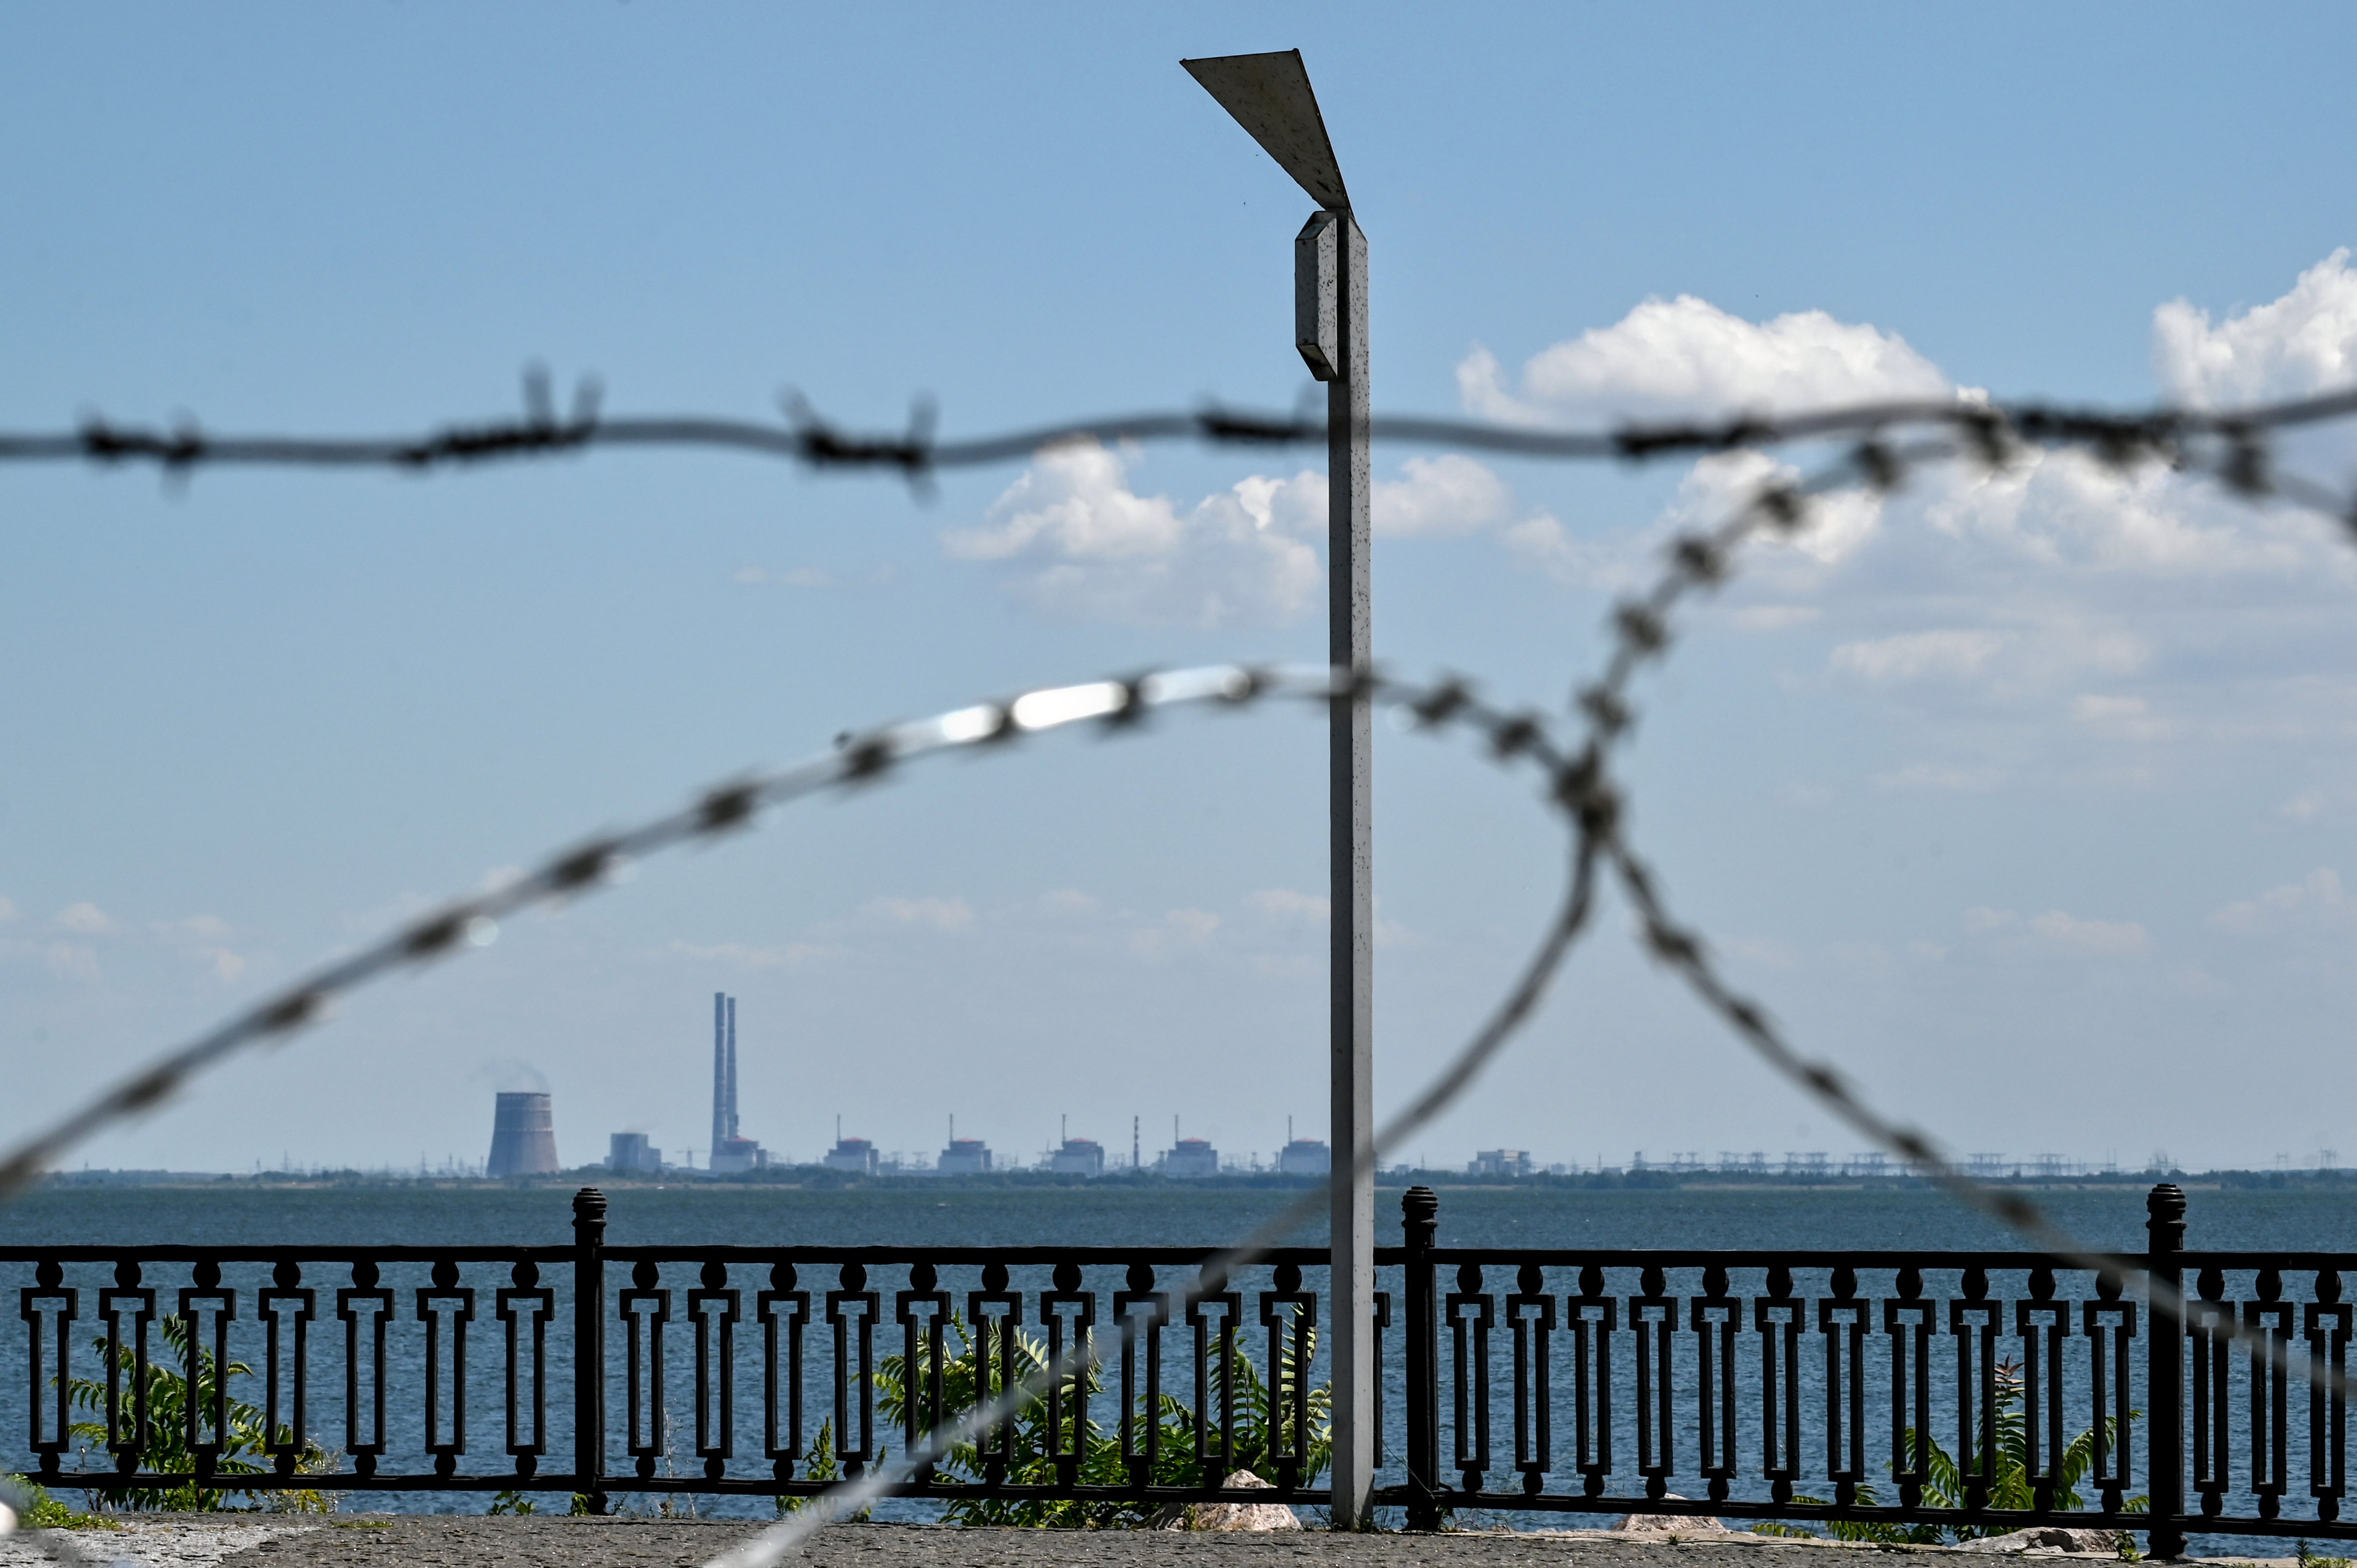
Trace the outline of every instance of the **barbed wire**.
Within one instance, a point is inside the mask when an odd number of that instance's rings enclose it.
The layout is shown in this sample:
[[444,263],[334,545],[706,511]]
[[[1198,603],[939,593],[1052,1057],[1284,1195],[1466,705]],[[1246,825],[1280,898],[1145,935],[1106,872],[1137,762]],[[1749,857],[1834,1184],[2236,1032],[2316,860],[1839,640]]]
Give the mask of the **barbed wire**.
[[[685,808],[573,847],[505,886],[457,901],[305,979],[120,1082],[0,1159],[0,1202],[20,1191],[64,1150],[103,1127],[156,1106],[218,1060],[316,1023],[333,1001],[375,980],[490,941],[500,918],[605,886],[629,860],[734,832],[768,809],[826,790],[859,788],[920,758],[1088,722],[1131,729],[1154,710],[1182,705],[1251,706],[1273,699],[1395,705],[1426,729],[1477,732],[1500,763],[1535,763],[1546,778],[1545,799],[1572,830],[1571,886],[1540,948],[1491,1019],[1359,1157],[1362,1165],[1447,1109],[1530,1015],[1592,917],[1598,865],[1607,866],[1639,918],[1643,941],[1756,1054],[1846,1124],[2071,1265],[2120,1275],[2136,1262],[2083,1245],[2025,1198],[1970,1177],[1933,1138],[1872,1108],[1833,1062],[1803,1057],[1758,1004],[1724,980],[1700,936],[1671,917],[1656,875],[1628,843],[1609,760],[1634,729],[1633,679],[1673,647],[1674,611],[1727,579],[1738,550],[1759,533],[1797,533],[1820,497],[1857,487],[1888,493],[1924,465],[1964,458],[2001,469],[2025,446],[2079,446],[2115,467],[2153,460],[2212,477],[2246,500],[2278,495],[2357,527],[2357,507],[2326,485],[2276,471],[2271,438],[2281,430],[2357,415],[2357,392],[2224,412],[2175,409],[2108,416],[2034,404],[1885,403],[1784,418],[1565,435],[1447,420],[1377,418],[1376,435],[1541,456],[1635,459],[1856,436],[1836,460],[1805,481],[1771,478],[1715,530],[1678,535],[1652,589],[1615,607],[1601,674],[1574,695],[1586,731],[1575,749],[1558,740],[1544,715],[1493,707],[1456,679],[1415,684],[1367,671],[1223,665],[1046,689],[854,736],[828,756],[712,787]],[[0,436],[0,459],[150,460],[176,472],[213,462],[414,468],[604,446],[735,446],[827,467],[892,468],[918,479],[937,468],[1002,461],[1067,442],[1182,437],[1268,445],[1324,441],[1324,425],[1209,411],[1054,426],[975,442],[935,444],[921,415],[903,438],[848,437],[801,412],[786,430],[710,419],[599,421],[593,392],[559,422],[542,380],[532,381],[525,422],[452,429],[406,443],[159,434],[91,424],[69,436]],[[726,1560],[733,1568],[760,1568],[814,1530],[893,1485],[893,1467],[845,1484]],[[1014,1386],[938,1436],[931,1459],[1110,1351],[1096,1342]],[[1202,1272],[1196,1286],[1248,1263],[1324,1201],[1339,1171]],[[2319,1385],[2346,1393],[2348,1379],[2237,1323],[2220,1331]],[[2152,1309],[2184,1319],[2185,1297],[2147,1275]]]
[[621,831],[587,839],[494,888],[456,899],[343,958],[334,960],[212,1029],[166,1053],[16,1145],[0,1162],[0,1203],[21,1192],[63,1153],[103,1128],[157,1106],[196,1076],[242,1049],[283,1038],[318,1020],[333,1002],[375,981],[491,942],[502,919],[533,908],[560,904],[610,884],[625,866],[662,851],[724,837],[764,811],[821,792],[870,786],[911,763],[943,753],[999,747],[1022,736],[1094,721],[1110,732],[1135,729],[1154,711],[1182,706],[1250,707],[1288,699],[1317,704],[1378,703],[1401,707],[1429,730],[1469,729],[1483,736],[1500,764],[1533,763],[1550,775],[1554,798],[1572,786],[1559,774],[1569,765],[1541,714],[1493,707],[1460,681],[1404,682],[1373,671],[1225,664],[1033,690],[1009,700],[973,704],[928,718],[847,735],[833,751],[782,768],[715,784],[684,806]]
[[[940,470],[999,465],[1071,445],[1191,440],[1220,446],[1322,446],[1329,435],[1324,420],[1217,405],[1071,421],[951,442],[936,439],[934,405],[920,399],[902,433],[854,433],[819,415],[799,395],[785,399],[783,424],[702,415],[603,416],[600,383],[582,380],[567,413],[557,412],[544,371],[527,372],[522,417],[447,424],[417,435],[340,436],[211,434],[191,419],[168,427],[115,423],[94,414],[65,432],[0,432],[0,462],[145,463],[182,477],[204,467],[379,468],[412,472],[603,449],[709,449],[796,461],[813,468],[895,472],[920,485]],[[1371,439],[1534,458],[1637,462],[1841,439],[1883,440],[1910,430],[1943,430],[1993,462],[2025,447],[2088,449],[2110,463],[2200,461],[2250,494],[2276,489],[2267,441],[2280,432],[2357,417],[2357,388],[2345,390],[2221,411],[2168,404],[2126,413],[2037,401],[1998,402],[1965,398],[1884,400],[1780,415],[1744,413],[1721,419],[1630,424],[1597,432],[1416,414],[1374,414],[1368,423]],[[2325,508],[2357,529],[2347,508]]]

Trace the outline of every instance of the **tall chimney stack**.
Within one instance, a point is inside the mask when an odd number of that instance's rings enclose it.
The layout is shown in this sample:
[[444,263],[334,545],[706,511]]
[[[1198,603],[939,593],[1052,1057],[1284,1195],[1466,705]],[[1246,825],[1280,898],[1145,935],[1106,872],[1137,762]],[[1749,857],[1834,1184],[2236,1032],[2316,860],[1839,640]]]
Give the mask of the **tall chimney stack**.
[[732,1134],[728,1122],[727,1019],[727,998],[725,993],[715,993],[714,1077],[711,1149],[716,1154]]

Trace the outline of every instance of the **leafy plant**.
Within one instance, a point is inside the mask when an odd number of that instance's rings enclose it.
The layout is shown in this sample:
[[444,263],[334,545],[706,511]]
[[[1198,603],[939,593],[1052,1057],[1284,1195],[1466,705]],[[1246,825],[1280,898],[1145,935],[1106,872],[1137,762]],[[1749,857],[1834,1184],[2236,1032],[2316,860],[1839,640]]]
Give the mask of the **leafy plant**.
[[[199,1344],[195,1347],[195,1381],[180,1369],[189,1365],[190,1331],[184,1319],[165,1316],[160,1323],[164,1353],[152,1359],[144,1374],[148,1426],[136,1457],[140,1468],[153,1473],[192,1473],[195,1462],[187,1443],[189,1410],[196,1409],[200,1431],[210,1430],[214,1400],[236,1378],[252,1376],[252,1369],[240,1361],[221,1365]],[[271,1470],[267,1413],[248,1402],[228,1398],[226,1439],[211,1467],[220,1476],[255,1475]],[[201,1486],[192,1480],[172,1487],[101,1487],[95,1493],[111,1506],[138,1510],[210,1511],[225,1509],[229,1496],[253,1497],[253,1488]],[[75,1408],[102,1413],[101,1420],[72,1423],[72,1434],[103,1444],[109,1436],[102,1416],[108,1395],[104,1380],[80,1378],[68,1380],[67,1391]],[[332,1496],[314,1487],[265,1493],[261,1507],[270,1511],[327,1513],[336,1507]],[[114,1349],[126,1421],[142,1385],[134,1348],[124,1345]],[[298,1474],[322,1474],[336,1468],[336,1459],[316,1443],[307,1443],[296,1464]],[[91,1346],[103,1361],[108,1354],[107,1340],[97,1337]],[[281,1425],[274,1434],[281,1444],[291,1440],[291,1431]]]
[[53,1497],[47,1489],[21,1475],[4,1477],[25,1505],[20,1523],[27,1529],[88,1529],[120,1530],[124,1526],[99,1514],[75,1511]]
[[536,1504],[531,1497],[520,1488],[510,1488],[495,1493],[492,1502],[486,1511],[490,1516],[516,1515],[532,1515],[536,1513]]
[[[823,1421],[808,1453],[802,1456],[804,1479],[829,1485],[842,1478],[844,1472],[835,1451],[831,1421]],[[776,1498],[776,1511],[780,1515],[801,1511],[813,1499],[802,1496],[780,1495]],[[863,1509],[846,1518],[863,1521],[871,1516],[872,1509]],[[877,1464],[882,1464],[885,1452],[880,1445]]]
[[[957,1498],[945,1509],[945,1520],[959,1523],[1068,1528],[1133,1528],[1148,1523],[1156,1509],[1144,1501]],[[1269,1477],[1273,1408],[1290,1421],[1290,1396],[1298,1369],[1288,1341],[1279,1355],[1276,1397],[1240,1343],[1231,1362],[1236,1406],[1234,1466]],[[1193,1487],[1206,1484],[1205,1466],[1195,1455],[1195,1412],[1178,1397],[1165,1393],[1154,1410],[1140,1396],[1138,1418],[1156,1424],[1159,1441],[1149,1484],[1159,1487]],[[1010,1423],[1011,1436],[991,1440],[1006,1447],[1004,1479],[1015,1485],[1054,1483],[1060,1469],[1051,1454],[1048,1399],[1043,1395],[1023,1405]],[[946,1325],[956,1348],[944,1350],[942,1367],[944,1423],[975,1407],[979,1357],[974,1335],[962,1317],[952,1315]],[[1082,1422],[1077,1445],[1076,1479],[1084,1487],[1125,1487],[1134,1484],[1129,1466],[1121,1456],[1118,1426],[1107,1432],[1091,1415]],[[911,1391],[931,1386],[931,1349],[921,1345],[914,1369],[901,1354],[883,1358],[876,1380],[880,1413],[894,1423],[904,1423]],[[1306,1485],[1326,1469],[1330,1458],[1330,1391],[1322,1385],[1308,1392],[1308,1432],[1294,1444],[1302,1450],[1301,1478]],[[1047,1367],[1041,1338],[1017,1330],[1010,1366],[998,1369],[1000,1384],[1023,1380]],[[1093,1369],[1067,1379],[1060,1391],[1067,1441],[1071,1441],[1074,1409],[1092,1409],[1086,1397],[1103,1391],[1103,1372]],[[987,1472],[976,1444],[953,1445],[936,1469],[952,1481],[980,1482]]]
[[[2029,1477],[2023,1385],[2018,1363],[2006,1360],[1995,1369],[1995,1442],[1987,1466],[1986,1508],[2026,1510],[2035,1505],[2035,1488]],[[2003,1532],[2004,1528],[1961,1522],[1903,1525],[1885,1522],[1834,1521],[1830,1527],[1834,1539],[1886,1545],[1938,1544],[1964,1541]],[[1962,1510],[1969,1487],[1964,1467],[1932,1437],[1910,1427],[1903,1435],[1908,1456],[1924,1475],[1922,1498],[1926,1507]],[[2093,1470],[2096,1428],[2091,1426],[2071,1441],[2054,1465],[2054,1507],[2072,1511],[2084,1507],[2078,1487]],[[1805,1537],[1813,1532],[1791,1526],[1770,1524],[1755,1527],[1755,1533]],[[1878,1498],[1870,1483],[1856,1487],[1857,1502],[1864,1507],[1875,1507]],[[2108,1444],[2118,1442],[2117,1420],[2105,1416],[2101,1425]],[[2149,1500],[2140,1496],[2125,1499],[2122,1511],[2142,1513]],[[1795,1496],[1796,1502],[1825,1507],[1824,1498]],[[2131,1411],[2131,1422],[2142,1413]]]

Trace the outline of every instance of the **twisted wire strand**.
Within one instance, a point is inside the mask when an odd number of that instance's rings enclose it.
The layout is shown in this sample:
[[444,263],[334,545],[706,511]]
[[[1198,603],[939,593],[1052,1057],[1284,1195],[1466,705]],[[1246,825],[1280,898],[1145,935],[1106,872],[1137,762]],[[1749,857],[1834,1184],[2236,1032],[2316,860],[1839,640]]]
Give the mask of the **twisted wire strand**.
[[239,1050],[285,1037],[320,1018],[332,1002],[374,981],[491,941],[500,919],[533,907],[555,904],[597,889],[630,862],[683,844],[712,841],[749,823],[759,812],[825,791],[864,787],[909,764],[943,753],[995,747],[1025,736],[1091,722],[1114,731],[1135,729],[1153,711],[1181,706],[1243,708],[1286,699],[1316,704],[1375,702],[1403,704],[1434,729],[1465,725],[1485,735],[1496,761],[1558,768],[1563,760],[1541,717],[1492,707],[1455,679],[1420,685],[1366,670],[1225,664],[1034,690],[1007,701],[980,703],[846,737],[834,751],[780,769],[713,785],[686,805],[622,831],[589,838],[500,886],[455,900],[345,957],[332,961],[231,1019],[161,1056],[19,1144],[0,1161],[0,1203],[18,1194],[67,1150],[108,1125],[157,1106],[193,1078]]
[[[570,413],[557,413],[542,371],[528,373],[522,417],[449,424],[415,435],[344,436],[210,434],[192,420],[169,428],[88,418],[73,430],[0,432],[0,462],[143,463],[184,475],[200,467],[242,466],[418,471],[604,448],[705,449],[796,461],[814,468],[894,471],[920,484],[938,470],[1006,464],[1063,446],[1192,440],[1216,446],[1323,446],[1329,436],[1324,420],[1219,405],[1068,421],[963,440],[937,441],[930,405],[920,404],[902,434],[850,433],[791,399],[784,424],[699,415],[602,416],[597,382],[582,381]],[[2227,453],[2220,467],[2264,475],[2269,438],[2280,432],[2357,417],[2357,388],[2222,411],[2165,404],[2126,413],[2033,401],[1886,400],[1779,415],[1758,413],[1583,431],[1429,415],[1376,414],[1368,423],[1372,439],[1534,458],[1641,461],[1935,428],[1990,456],[2019,446],[2090,448],[2115,462],[2148,457],[2174,463],[2202,447]]]
[[[21,1145],[0,1164],[0,1202],[24,1187],[51,1158],[101,1127],[159,1103],[194,1074],[244,1047],[287,1035],[317,1020],[331,1000],[372,980],[489,940],[502,916],[593,890],[628,859],[727,832],[770,806],[874,780],[904,761],[1091,720],[1125,726],[1158,706],[1210,703],[1241,706],[1271,696],[1400,703],[1431,729],[1466,723],[1486,735],[1499,761],[1537,759],[1550,775],[1549,798],[1573,826],[1571,889],[1538,951],[1491,1019],[1359,1159],[1365,1164],[1448,1107],[1534,1009],[1591,916],[1600,860],[1639,913],[1645,942],[1749,1047],[1846,1124],[1886,1147],[1950,1192],[2076,1266],[2125,1274],[2134,1262],[2083,1245],[2019,1195],[1997,1192],[1965,1174],[1926,1135],[1875,1112],[1831,1063],[1803,1058],[1756,1004],[1724,983],[1698,936],[1672,920],[1653,874],[1626,843],[1608,763],[1635,723],[1628,689],[1643,665],[1667,656],[1675,608],[1726,579],[1737,551],[1758,533],[1797,532],[1815,498],[1848,488],[1895,489],[1916,465],[1964,457],[2002,467],[2020,445],[2085,447],[2115,467],[2154,458],[2214,477],[2246,500],[2277,495],[2357,526],[2357,513],[2329,486],[2273,471],[2271,433],[2357,413],[2357,392],[2219,413],[2165,409],[2136,416],[2087,414],[2034,405],[1884,403],[1784,419],[1566,435],[1437,420],[1376,419],[1375,435],[1547,456],[1639,458],[1864,434],[1841,459],[1805,482],[1770,481],[1715,530],[1679,536],[1654,586],[1614,610],[1611,650],[1600,677],[1576,695],[1588,732],[1577,753],[1558,747],[1539,717],[1491,708],[1453,680],[1418,687],[1364,671],[1222,666],[1056,688],[867,733],[829,756],[709,789],[688,808],[578,846],[504,887],[453,903],[177,1049]],[[0,436],[0,459],[147,459],[177,470],[212,461],[414,467],[602,445],[736,446],[827,466],[892,467],[916,478],[938,467],[1001,461],[1065,441],[1178,436],[1278,444],[1324,439],[1323,426],[1209,412],[1054,427],[983,441],[936,446],[927,433],[892,441],[845,437],[807,418],[789,431],[702,419],[597,422],[592,405],[564,424],[540,408],[522,424],[449,431],[412,443],[169,435],[91,425],[70,436]],[[892,1483],[882,1471],[823,1493],[808,1509],[721,1562],[757,1568]],[[1011,1412],[1101,1353],[1077,1348],[1062,1365],[1039,1372],[940,1435],[941,1450]],[[1213,1262],[1196,1286],[1247,1262],[1317,1209],[1339,1176],[1333,1176]],[[2347,1379],[2236,1323],[2222,1332],[2313,1382],[2345,1393]],[[2147,1280],[2152,1309],[2183,1319],[2183,1295]],[[1894,445],[1888,433],[1911,424],[1934,431]]]

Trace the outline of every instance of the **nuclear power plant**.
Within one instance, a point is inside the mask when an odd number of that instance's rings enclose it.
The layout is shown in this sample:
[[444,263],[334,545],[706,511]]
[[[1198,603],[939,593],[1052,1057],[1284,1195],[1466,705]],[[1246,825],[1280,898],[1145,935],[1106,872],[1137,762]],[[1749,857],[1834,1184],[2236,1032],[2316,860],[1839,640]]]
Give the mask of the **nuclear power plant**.
[[491,1178],[554,1174],[562,1170],[554,1142],[551,1095],[544,1092],[500,1092],[496,1095],[494,1130],[485,1174]]

